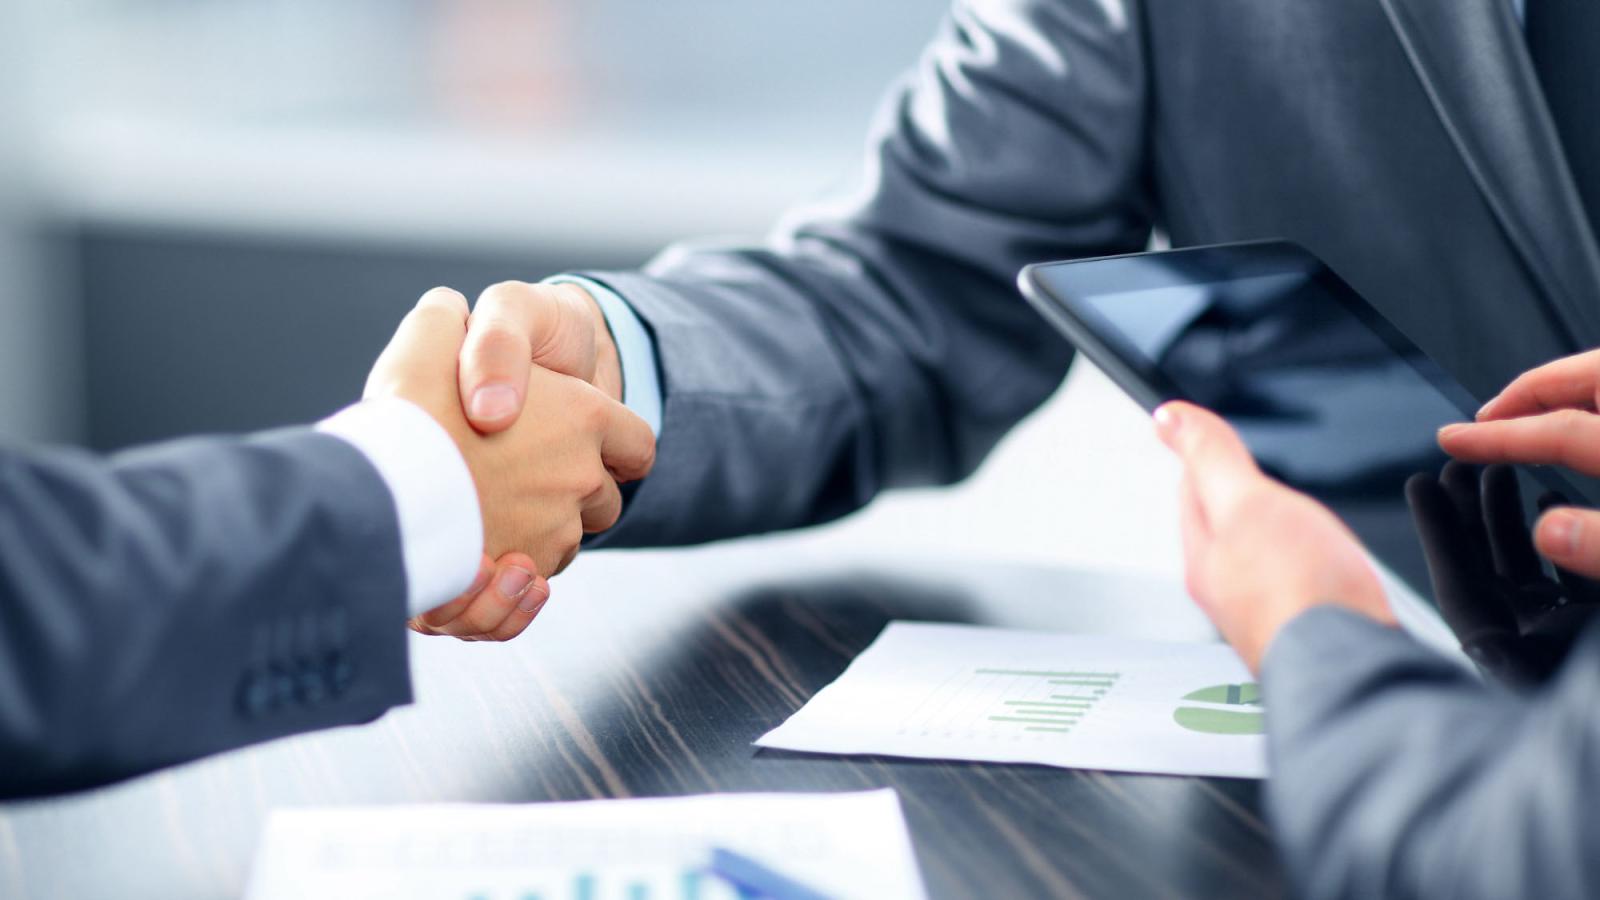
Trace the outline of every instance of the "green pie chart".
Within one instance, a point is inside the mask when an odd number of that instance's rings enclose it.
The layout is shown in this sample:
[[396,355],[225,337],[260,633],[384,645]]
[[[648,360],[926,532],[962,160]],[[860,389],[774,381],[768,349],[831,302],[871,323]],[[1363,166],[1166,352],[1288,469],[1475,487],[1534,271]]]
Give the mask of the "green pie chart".
[[1200,733],[1222,735],[1258,735],[1264,733],[1264,714],[1261,707],[1259,686],[1253,683],[1216,685],[1196,690],[1183,696],[1181,700],[1210,704],[1206,706],[1180,705],[1174,713],[1174,720],[1181,728]]

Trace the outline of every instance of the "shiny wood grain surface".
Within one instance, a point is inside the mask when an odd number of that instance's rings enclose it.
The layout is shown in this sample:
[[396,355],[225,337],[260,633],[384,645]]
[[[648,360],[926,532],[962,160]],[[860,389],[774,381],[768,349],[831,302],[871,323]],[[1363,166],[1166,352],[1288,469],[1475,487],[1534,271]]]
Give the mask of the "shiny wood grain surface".
[[783,720],[832,679],[893,619],[944,621],[1172,638],[1206,637],[1207,628],[1171,584],[1067,569],[865,555],[852,561],[816,543],[768,540],[688,552],[591,554],[555,583],[555,598],[531,631],[516,643],[493,646],[414,637],[412,663],[418,702],[368,725],[288,739],[75,797],[0,806],[0,897],[216,898],[240,894],[266,813],[285,806],[462,801],[528,802],[727,791],[836,791],[892,786],[899,790],[926,880],[934,897],[1262,897],[1285,890],[1253,782],[1079,772],[1029,766],[810,756],[756,749],[750,741]]

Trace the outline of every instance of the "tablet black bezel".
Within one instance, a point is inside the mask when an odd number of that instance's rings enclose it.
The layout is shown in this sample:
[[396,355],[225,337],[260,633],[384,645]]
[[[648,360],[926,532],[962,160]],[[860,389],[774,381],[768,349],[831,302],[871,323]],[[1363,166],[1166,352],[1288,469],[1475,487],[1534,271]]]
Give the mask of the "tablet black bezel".
[[1328,289],[1327,294],[1348,311],[1470,421],[1487,398],[1478,398],[1436,366],[1436,372],[1417,368],[1413,360],[1427,355],[1318,257],[1296,243],[1280,240],[1265,240],[1035,264],[1025,267],[1019,275],[1019,286],[1026,299],[1123,390],[1150,412],[1166,401],[1189,399],[1163,375],[1158,366],[1121,338],[1119,330],[1095,310],[1089,298],[1169,287],[1171,281],[1153,282],[1148,261],[1154,256],[1192,283],[1208,284],[1276,274],[1305,274]]

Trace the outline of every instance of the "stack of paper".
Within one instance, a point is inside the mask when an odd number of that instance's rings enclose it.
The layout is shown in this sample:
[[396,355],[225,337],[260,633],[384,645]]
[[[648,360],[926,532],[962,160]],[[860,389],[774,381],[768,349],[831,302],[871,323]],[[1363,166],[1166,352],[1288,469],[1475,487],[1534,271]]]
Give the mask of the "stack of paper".
[[919,900],[925,895],[898,800],[893,790],[844,794],[760,794],[527,805],[453,805],[278,811],[269,820],[247,895],[254,900],[325,898],[447,898],[467,900],[713,900],[743,896],[705,868],[714,847],[733,850],[826,897]]
[[1173,643],[964,626],[893,622],[839,679],[821,691],[785,724],[758,740],[759,746],[810,752],[1045,764],[1065,767],[1167,774],[1262,777],[1266,774],[1263,709],[1247,669],[1227,646],[1216,643]]

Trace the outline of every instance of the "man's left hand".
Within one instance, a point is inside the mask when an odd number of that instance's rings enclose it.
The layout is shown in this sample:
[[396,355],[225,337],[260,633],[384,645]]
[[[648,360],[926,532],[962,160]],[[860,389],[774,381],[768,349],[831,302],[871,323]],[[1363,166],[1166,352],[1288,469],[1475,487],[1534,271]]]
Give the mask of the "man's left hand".
[[1392,626],[1395,622],[1383,590],[1356,537],[1329,509],[1263,475],[1235,431],[1216,415],[1192,404],[1174,402],[1157,409],[1155,416],[1159,438],[1180,457],[1183,468],[1181,515],[1187,589],[1252,671],[1258,671],[1267,648],[1280,629],[1299,614],[1317,605],[1339,605]]

